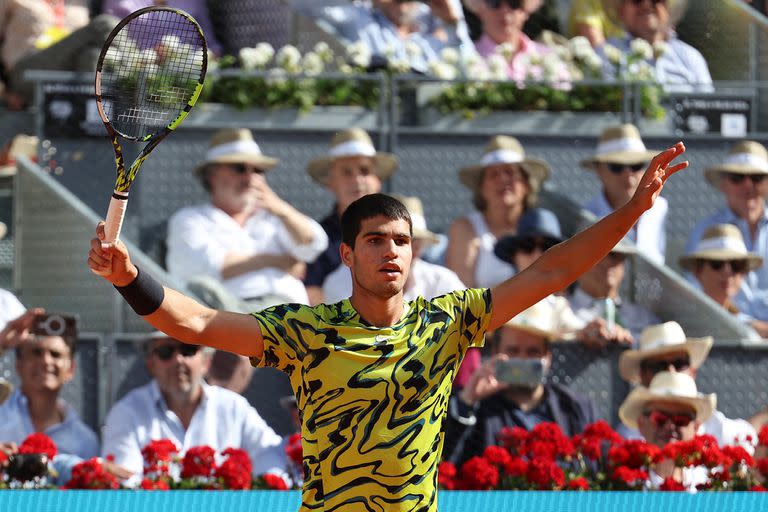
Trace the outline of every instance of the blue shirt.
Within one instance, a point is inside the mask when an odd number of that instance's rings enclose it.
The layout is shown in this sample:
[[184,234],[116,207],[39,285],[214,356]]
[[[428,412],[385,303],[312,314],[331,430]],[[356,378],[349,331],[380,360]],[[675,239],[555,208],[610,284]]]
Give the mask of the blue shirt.
[[[696,49],[678,38],[673,32],[666,41],[667,49],[657,60],[652,58],[647,61],[655,70],[656,79],[669,92],[713,92],[712,79],[706,61],[701,53]],[[630,51],[631,43],[635,38],[627,33],[623,39],[613,38],[608,39],[607,43],[621,50],[626,56]],[[606,60],[603,51],[598,50],[605,62],[604,68],[605,78],[610,79],[616,78],[614,65]]]

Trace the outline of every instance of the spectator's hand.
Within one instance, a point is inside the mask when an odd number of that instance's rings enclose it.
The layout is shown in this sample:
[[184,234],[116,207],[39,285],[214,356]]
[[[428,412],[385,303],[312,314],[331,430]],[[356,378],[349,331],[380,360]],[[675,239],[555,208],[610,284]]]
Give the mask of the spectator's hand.
[[10,442],[0,442],[0,453],[2,453],[6,456],[0,459],[0,467],[6,467],[8,463],[7,458],[14,454],[18,453],[18,447],[16,443]]
[[91,247],[88,256],[88,265],[92,272],[103,277],[114,285],[119,286],[125,286],[131,283],[138,275],[138,270],[133,264],[130,259],[126,246],[121,240],[117,240],[113,243],[104,243],[105,237],[104,221],[97,224],[96,233],[96,238],[91,239]]
[[432,14],[440,19],[445,23],[449,25],[454,25],[460,20],[460,13],[456,11],[454,5],[448,0],[431,0],[429,4]]
[[30,331],[34,323],[35,317],[45,313],[44,308],[33,308],[28,310],[20,316],[8,322],[4,328],[0,332],[0,352],[5,350],[14,348],[29,339],[30,335]]
[[609,328],[606,321],[601,318],[595,318],[577,333],[577,339],[587,347],[593,349],[600,349],[610,344],[631,345],[634,341],[634,339],[629,331],[618,325]]
[[459,398],[468,405],[473,405],[479,401],[484,399],[507,387],[507,384],[497,380],[495,374],[494,369],[496,361],[509,359],[505,354],[497,354],[486,361],[479,367],[474,372],[467,383],[462,389],[459,394]]
[[256,200],[255,205],[262,208],[279,217],[285,214],[286,210],[290,208],[287,202],[278,196],[271,188],[262,176],[257,176],[252,183],[251,187],[253,191]]
[[289,267],[286,269],[287,273],[300,280],[303,280],[306,274],[307,265],[303,262],[294,259]]
[[133,472],[107,459],[102,460],[102,465],[106,471],[121,480],[126,480],[133,476]]
[[614,326],[614,327],[611,333],[611,340],[614,344],[631,346],[634,341],[632,334],[626,329],[620,326]]

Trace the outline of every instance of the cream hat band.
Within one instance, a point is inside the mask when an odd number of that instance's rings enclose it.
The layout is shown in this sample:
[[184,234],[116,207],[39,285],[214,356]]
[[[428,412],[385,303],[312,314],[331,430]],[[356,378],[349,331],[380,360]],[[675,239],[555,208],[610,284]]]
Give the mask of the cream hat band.
[[237,153],[246,153],[262,155],[259,145],[255,141],[243,140],[239,140],[211,147],[206,154],[206,160],[213,160],[222,156]]
[[727,249],[740,253],[742,253],[746,256],[748,252],[746,247],[742,240],[728,237],[718,237],[716,238],[712,238],[702,239],[696,247],[696,252]]
[[376,151],[374,147],[359,140],[350,140],[332,147],[329,151],[328,155],[335,158],[349,156],[363,156],[372,157],[376,155]]
[[518,152],[506,149],[499,149],[487,153],[483,156],[480,162],[481,166],[485,167],[490,165],[514,163],[519,163],[524,161],[523,155]]
[[642,152],[647,150],[642,140],[634,138],[620,138],[601,142],[597,145],[596,152],[597,155],[601,155],[620,152]]
[[747,165],[752,166],[761,171],[768,172],[768,161],[756,155],[748,153],[735,153],[727,156],[724,161],[724,165]]
[[409,212],[411,219],[413,229],[423,230],[427,230],[427,226],[425,217],[416,213]]

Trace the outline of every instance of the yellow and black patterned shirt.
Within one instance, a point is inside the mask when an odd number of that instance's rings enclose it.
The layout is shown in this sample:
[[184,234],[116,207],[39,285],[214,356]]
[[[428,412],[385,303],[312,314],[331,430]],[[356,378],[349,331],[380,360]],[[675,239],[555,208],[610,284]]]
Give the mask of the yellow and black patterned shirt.
[[491,310],[491,296],[488,288],[457,291],[428,301],[422,298],[407,303],[404,315],[398,323],[390,327],[380,328],[367,325],[348,301],[312,307],[297,304],[279,305],[254,314],[260,323],[264,339],[263,359],[252,359],[252,365],[276,367],[288,374],[301,412],[305,479],[302,496],[302,511],[407,511],[430,512],[437,510],[437,470],[443,443],[441,432],[453,379],[469,346],[482,346]]

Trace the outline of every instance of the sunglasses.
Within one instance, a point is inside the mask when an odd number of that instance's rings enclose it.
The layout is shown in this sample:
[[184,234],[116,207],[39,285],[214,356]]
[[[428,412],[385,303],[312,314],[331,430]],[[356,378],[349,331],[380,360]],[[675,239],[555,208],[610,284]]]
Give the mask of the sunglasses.
[[249,164],[244,164],[231,164],[232,170],[237,174],[241,175],[252,172],[258,174],[264,174],[264,170],[253,166]]
[[707,264],[712,270],[717,271],[721,271],[725,265],[729,265],[731,269],[734,273],[746,273],[748,266],[748,262],[745,260],[705,260]]
[[607,167],[610,172],[614,174],[620,174],[626,169],[630,169],[633,173],[641,171],[646,167],[646,163],[629,164],[613,163],[606,163]]
[[509,8],[513,10],[522,10],[524,7],[524,0],[485,0],[486,5],[493,9],[499,9],[503,3],[506,3]]
[[[666,4],[666,0],[651,0],[651,3],[655,6],[658,4]],[[645,0],[630,0],[631,3],[635,5],[639,5],[643,3]]]
[[657,427],[661,427],[668,422],[672,422],[676,427],[686,427],[696,418],[691,414],[669,414],[659,411],[645,411],[643,414],[650,419],[653,424]]
[[641,369],[655,374],[667,370],[671,364],[677,372],[688,369],[690,366],[690,360],[687,358],[676,358],[678,359],[670,360],[646,361],[641,362]]
[[523,253],[530,254],[539,249],[542,253],[557,244],[557,242],[553,240],[544,238],[524,238],[518,242],[517,250]]
[[726,178],[733,184],[738,185],[745,181],[747,178],[751,180],[754,185],[757,185],[763,182],[767,175],[761,174],[755,174],[749,175],[734,173],[724,173]]
[[162,361],[167,361],[171,359],[177,351],[184,357],[191,357],[197,354],[201,347],[199,345],[183,344],[166,344],[153,348],[152,353]]

